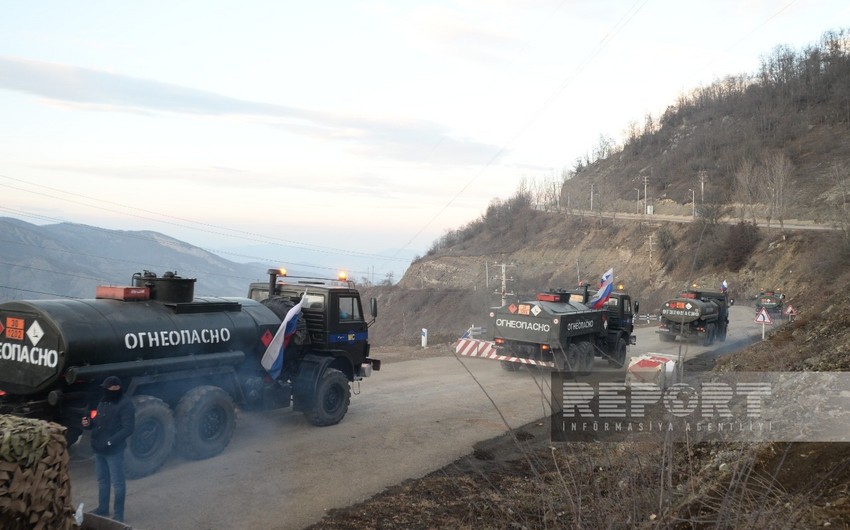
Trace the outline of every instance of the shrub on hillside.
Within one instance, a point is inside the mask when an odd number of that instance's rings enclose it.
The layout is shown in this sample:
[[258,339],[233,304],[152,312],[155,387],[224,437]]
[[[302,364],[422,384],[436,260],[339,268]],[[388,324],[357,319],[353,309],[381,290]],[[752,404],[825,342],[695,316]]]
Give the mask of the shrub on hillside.
[[751,256],[761,238],[761,235],[757,226],[752,223],[742,221],[730,228],[727,236],[726,251],[726,266],[732,272],[737,272],[745,265]]

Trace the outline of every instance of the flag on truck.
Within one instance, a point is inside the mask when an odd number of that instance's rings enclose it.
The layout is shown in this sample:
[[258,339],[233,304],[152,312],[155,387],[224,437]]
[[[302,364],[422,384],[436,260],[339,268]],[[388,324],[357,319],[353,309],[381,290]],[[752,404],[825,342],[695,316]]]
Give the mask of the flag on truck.
[[300,301],[288,311],[271,342],[269,344],[261,360],[261,364],[274,379],[278,378],[282,370],[285,350],[296,331],[298,322],[301,315],[302,304],[306,298],[306,292]]
[[594,309],[601,309],[610,297],[610,295],[613,289],[613,282],[614,272],[612,267],[601,277],[599,288],[597,292],[588,302],[589,306]]
[[722,293],[726,293],[728,289],[728,284],[726,280],[727,279],[724,279],[721,285],[721,291]]

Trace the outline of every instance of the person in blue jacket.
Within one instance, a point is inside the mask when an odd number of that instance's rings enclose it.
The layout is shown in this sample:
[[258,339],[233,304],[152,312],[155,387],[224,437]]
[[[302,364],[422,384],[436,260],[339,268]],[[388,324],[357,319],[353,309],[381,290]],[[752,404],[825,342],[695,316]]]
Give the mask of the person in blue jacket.
[[92,513],[103,516],[109,516],[110,484],[114,489],[114,506],[113,519],[123,522],[126,491],[126,483],[124,471],[124,454],[128,438],[133,434],[135,426],[135,409],[132,400],[123,395],[122,383],[117,376],[108,376],[102,384],[103,395],[94,414],[81,420],[83,428],[91,430],[91,445],[95,458],[96,473],[98,484],[98,505]]

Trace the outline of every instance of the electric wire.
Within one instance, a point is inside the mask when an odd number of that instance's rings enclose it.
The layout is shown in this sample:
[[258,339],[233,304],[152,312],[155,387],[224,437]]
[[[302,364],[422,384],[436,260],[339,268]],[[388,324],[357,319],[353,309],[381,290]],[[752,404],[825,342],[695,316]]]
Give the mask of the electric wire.
[[485,164],[455,193],[453,197],[434,214],[429,221],[418,230],[401,249],[406,249],[458,199],[474,182],[480,178],[539,117],[581,73],[596,55],[598,55],[611,39],[625,27],[644,6],[650,0],[637,0],[629,9],[607,33],[590,54],[575,70],[571,72],[555,91],[546,98],[543,103],[536,108],[522,126],[512,134],[509,138]]
[[[48,194],[41,191],[32,190],[18,186],[0,183],[0,186],[88,207],[128,216],[217,235],[268,244],[274,244],[318,252],[388,260],[392,259],[401,260],[400,258],[317,245],[264,235],[253,232],[238,230],[144,209],[112,201],[101,199],[39,184],[39,188],[43,188],[84,199],[110,204],[124,209],[137,211],[166,218],[172,221],[153,218],[147,216],[90,204],[80,201]],[[0,174],[0,178],[23,183],[28,183],[24,180],[4,174]],[[191,226],[185,223],[195,224],[201,227]]]

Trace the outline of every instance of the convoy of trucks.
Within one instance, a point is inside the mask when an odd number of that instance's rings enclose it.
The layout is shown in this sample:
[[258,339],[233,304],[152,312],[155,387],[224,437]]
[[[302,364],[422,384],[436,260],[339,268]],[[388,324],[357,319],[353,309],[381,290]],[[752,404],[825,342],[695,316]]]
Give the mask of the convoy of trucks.
[[[129,477],[141,477],[157,471],[174,447],[187,457],[199,460],[217,455],[228,445],[235,428],[237,406],[251,409],[293,407],[317,427],[341,422],[348,409],[351,395],[350,384],[380,369],[380,361],[369,357],[368,327],[377,318],[377,301],[370,300],[371,321],[365,321],[359,293],[352,282],[289,278],[272,268],[268,282],[251,284],[247,298],[194,297],[194,280],[166,272],[160,277],[147,271],[133,275],[131,286],[100,286],[94,299],[11,301],[0,304],[0,414],[15,414],[64,424],[70,444],[81,435],[81,418],[95,409],[101,390],[98,385],[109,375],[119,376],[136,407],[136,431],[129,441],[124,463]],[[286,315],[303,296],[299,326],[284,353],[281,375],[273,379],[261,365],[261,359]]]

